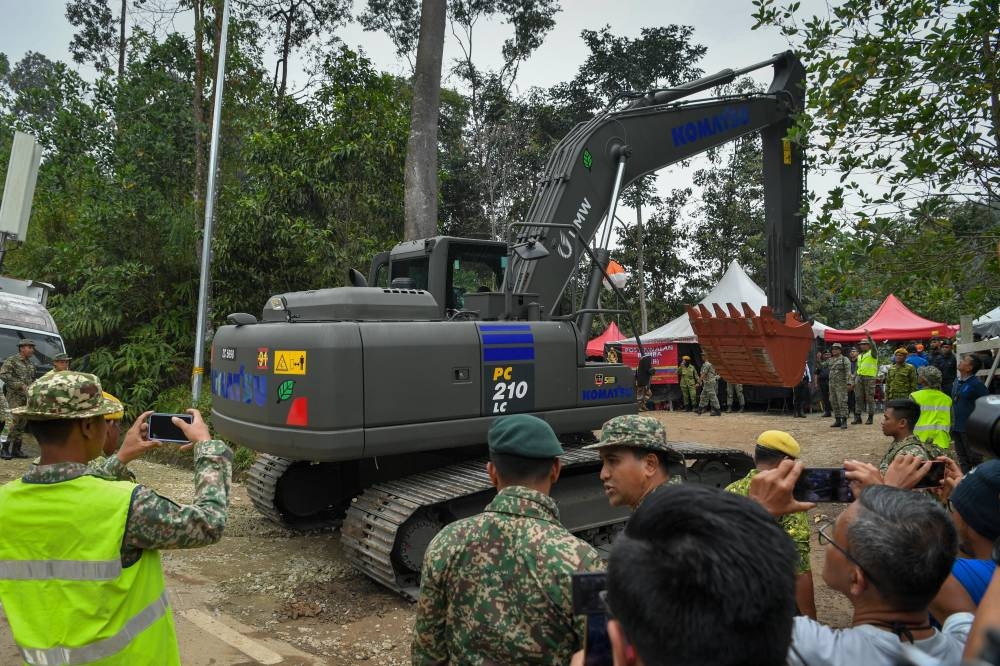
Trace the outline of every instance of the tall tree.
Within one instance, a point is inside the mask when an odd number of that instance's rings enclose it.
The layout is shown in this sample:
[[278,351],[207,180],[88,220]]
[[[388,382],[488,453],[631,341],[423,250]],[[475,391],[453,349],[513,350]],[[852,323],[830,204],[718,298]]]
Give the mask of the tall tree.
[[[121,76],[124,71],[127,42],[126,31],[128,12],[128,0],[121,0],[117,18],[113,14],[111,7],[111,0],[68,0],[66,7],[66,17],[77,30],[70,43],[70,51],[75,62],[91,64],[101,72],[111,72],[112,55],[117,63],[117,76]],[[136,5],[143,5],[146,0],[134,0]]]
[[830,223],[833,212],[843,207],[846,193],[854,195],[848,201],[866,214],[893,207],[940,206],[949,198],[980,198],[995,202],[1000,192],[1000,20],[996,2],[979,0],[896,0],[842,0],[830,3],[827,15],[806,17],[799,3],[780,0],[754,0],[756,26],[778,26],[805,60],[809,74],[808,113],[802,116],[794,135],[818,147],[812,153],[820,167],[841,171],[843,184],[831,190],[820,220]]
[[278,104],[285,97],[287,90],[289,60],[294,49],[302,47],[312,38],[332,29],[350,17],[351,0],[242,0],[254,15],[266,21],[269,33],[276,39],[278,59],[275,66],[274,87]]
[[421,0],[420,32],[413,83],[413,96],[409,137],[407,144],[405,173],[405,213],[404,238],[409,240],[434,236],[437,229],[437,206],[438,188],[437,165],[437,140],[444,33],[446,20],[446,0]]

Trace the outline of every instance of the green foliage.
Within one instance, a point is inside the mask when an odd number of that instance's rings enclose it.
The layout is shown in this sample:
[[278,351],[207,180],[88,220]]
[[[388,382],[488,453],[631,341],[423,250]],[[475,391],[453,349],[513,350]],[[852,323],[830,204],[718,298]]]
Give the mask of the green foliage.
[[[1000,15],[995,2],[979,0],[905,0],[893,3],[870,0],[842,0],[832,5],[827,15],[800,19],[799,3],[780,4],[774,0],[754,0],[756,25],[775,25],[791,40],[806,63],[810,78],[808,113],[801,119],[798,132],[818,148],[811,152],[821,167],[839,169],[844,187],[865,206],[912,205],[930,194],[995,199],[1000,185],[1000,59]],[[827,223],[844,201],[839,194],[827,202],[822,220]],[[882,192],[871,192],[859,174],[874,179]]]

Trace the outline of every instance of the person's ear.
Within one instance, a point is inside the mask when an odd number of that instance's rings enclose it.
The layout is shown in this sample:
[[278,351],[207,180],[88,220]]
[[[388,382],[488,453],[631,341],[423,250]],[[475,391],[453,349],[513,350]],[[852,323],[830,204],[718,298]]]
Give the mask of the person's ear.
[[492,462],[487,462],[487,470],[488,474],[491,484],[494,488],[498,487],[499,480],[497,474],[495,466]]
[[561,470],[561,460],[557,457],[554,461],[551,469],[549,477],[550,483],[555,484],[560,476]]
[[852,569],[850,577],[850,591],[852,596],[855,597],[861,596],[868,588],[871,585],[869,580],[859,566],[852,563]]
[[611,645],[613,664],[615,666],[642,666],[642,661],[636,653],[634,649],[629,643],[623,629],[618,621],[613,619],[607,621],[607,631]]
[[647,475],[651,476],[655,474],[659,467],[659,458],[655,453],[647,452],[643,457],[642,462],[643,468]]

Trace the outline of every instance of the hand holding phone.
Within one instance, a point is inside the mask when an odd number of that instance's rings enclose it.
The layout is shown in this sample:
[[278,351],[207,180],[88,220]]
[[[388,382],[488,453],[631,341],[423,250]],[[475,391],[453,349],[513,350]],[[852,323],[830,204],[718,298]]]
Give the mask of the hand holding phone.
[[607,619],[606,608],[600,595],[606,588],[606,572],[583,572],[572,574],[572,591],[573,613],[577,615],[585,615],[587,619],[583,665],[588,666],[612,666],[613,660],[610,641],[607,631]]
[[837,468],[808,468],[804,469],[793,489],[793,497],[797,500],[805,502],[851,502],[855,500],[845,468]]
[[148,439],[164,442],[187,443],[190,441],[180,426],[176,425],[173,420],[175,417],[188,424],[193,424],[193,417],[191,414],[151,413],[147,420],[148,427],[147,432]]

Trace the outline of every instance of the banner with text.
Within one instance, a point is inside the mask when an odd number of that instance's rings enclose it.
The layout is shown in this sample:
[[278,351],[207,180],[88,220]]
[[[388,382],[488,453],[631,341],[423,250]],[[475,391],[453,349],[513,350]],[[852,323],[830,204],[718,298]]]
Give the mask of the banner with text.
[[[655,371],[651,380],[651,384],[677,384],[678,349],[676,343],[668,342],[653,342],[643,344],[644,354],[653,358],[652,366]],[[607,343],[605,347],[605,359],[609,362],[620,362],[634,369],[638,367],[639,357],[639,350],[637,344],[619,343]]]

